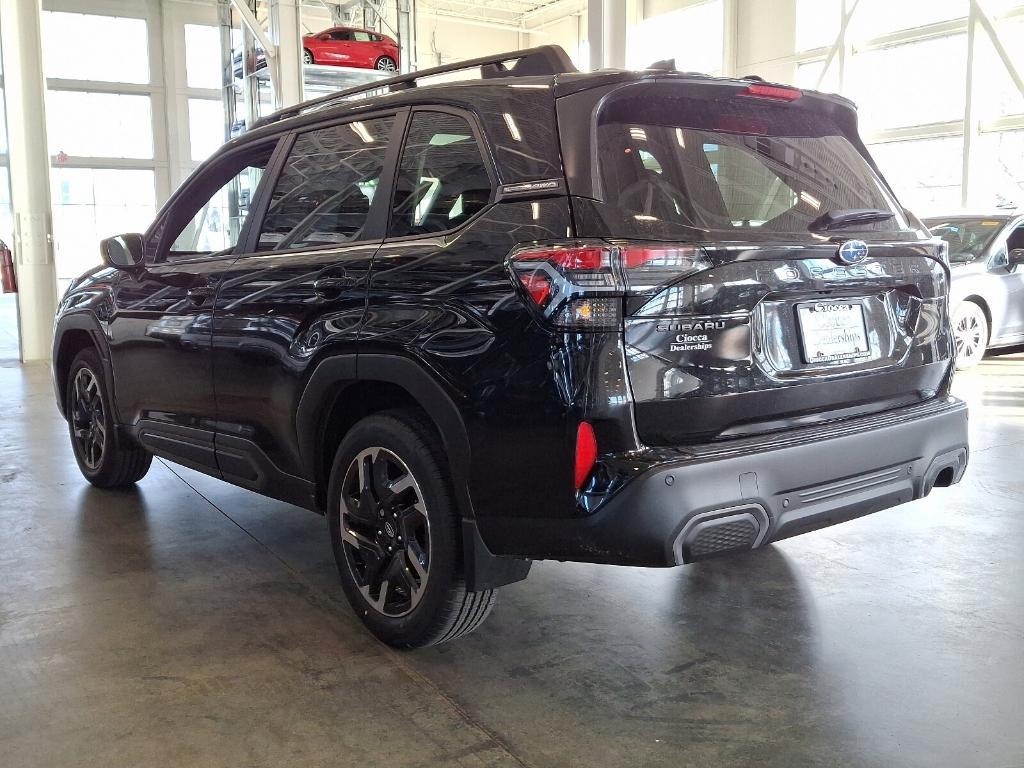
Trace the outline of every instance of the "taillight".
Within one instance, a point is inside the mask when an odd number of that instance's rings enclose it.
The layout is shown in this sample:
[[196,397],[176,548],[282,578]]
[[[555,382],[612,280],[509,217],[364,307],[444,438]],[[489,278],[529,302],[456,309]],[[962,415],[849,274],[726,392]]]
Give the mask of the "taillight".
[[668,244],[620,245],[582,243],[567,243],[541,246],[518,250],[511,255],[509,265],[515,279],[521,286],[532,304],[557,327],[584,330],[602,330],[619,327],[621,321],[622,297],[651,292],[671,282],[711,267],[703,250],[697,246]]
[[578,425],[575,456],[575,471],[574,475],[575,487],[578,491],[582,487],[592,469],[597,457],[597,445],[594,431],[591,425],[584,421]]
[[802,92],[797,89],[779,86],[764,84],[752,84],[742,91],[738,95],[782,101],[794,101],[802,97]]

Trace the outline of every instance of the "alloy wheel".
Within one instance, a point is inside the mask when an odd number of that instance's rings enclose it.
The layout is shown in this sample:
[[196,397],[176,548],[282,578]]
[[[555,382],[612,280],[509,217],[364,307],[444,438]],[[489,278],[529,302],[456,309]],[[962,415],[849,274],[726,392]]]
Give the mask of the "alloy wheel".
[[391,59],[387,57],[384,57],[377,61],[376,68],[379,70],[393,72],[397,69],[396,63]]
[[102,461],[106,443],[106,425],[102,397],[100,396],[98,379],[89,368],[83,367],[76,373],[73,384],[71,416],[75,440],[79,455],[86,466],[91,470],[97,469]]
[[983,351],[985,330],[979,316],[979,312],[975,310],[962,312],[957,319],[954,330],[954,335],[956,347],[956,353],[959,359],[972,360]]
[[340,517],[342,539],[346,562],[363,597],[381,614],[391,617],[400,617],[412,611],[420,601],[428,581],[431,549],[427,511],[420,487],[407,465],[393,452],[381,447],[372,447],[360,451],[348,467],[342,486]]

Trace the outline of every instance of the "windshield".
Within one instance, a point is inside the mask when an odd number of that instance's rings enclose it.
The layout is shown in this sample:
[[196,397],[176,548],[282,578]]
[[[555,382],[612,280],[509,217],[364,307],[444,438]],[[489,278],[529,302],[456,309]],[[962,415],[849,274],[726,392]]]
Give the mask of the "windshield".
[[907,227],[903,212],[866,160],[827,114],[740,97],[721,101],[665,95],[657,99],[622,98],[605,107],[599,118],[598,137],[605,221],[614,209],[621,235],[634,235],[636,227],[660,237],[686,236],[686,230],[756,231],[807,234],[809,225],[827,212],[872,209],[884,212],[881,221],[850,223],[846,229],[890,232]]
[[949,244],[949,257],[951,263],[968,263],[982,256],[1006,222],[996,219],[947,219],[928,219],[924,221],[934,235],[939,236]]

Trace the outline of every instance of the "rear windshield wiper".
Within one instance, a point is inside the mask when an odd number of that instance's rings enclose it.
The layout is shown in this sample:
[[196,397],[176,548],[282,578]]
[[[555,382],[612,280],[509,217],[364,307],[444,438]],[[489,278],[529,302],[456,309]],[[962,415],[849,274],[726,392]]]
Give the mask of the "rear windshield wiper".
[[857,224],[865,224],[887,220],[894,217],[894,212],[877,209],[841,209],[826,212],[811,222],[808,226],[809,230],[827,231]]

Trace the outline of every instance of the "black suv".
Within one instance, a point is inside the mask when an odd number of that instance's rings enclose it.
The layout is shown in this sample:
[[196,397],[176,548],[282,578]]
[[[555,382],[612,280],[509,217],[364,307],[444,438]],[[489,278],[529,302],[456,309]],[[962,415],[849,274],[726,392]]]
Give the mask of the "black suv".
[[944,244],[899,205],[858,138],[854,105],[840,98],[746,79],[723,79],[661,70],[577,73],[560,48],[544,47],[458,65],[479,70],[479,79],[428,84],[451,66],[386,80],[377,94],[353,89],[275,114],[223,148],[174,194],[147,233],[103,241],[105,263],[74,282],[59,306],[53,354],[57,394],[82,472],[97,487],[121,486],[141,479],[155,455],[326,515],[342,582],[356,613],[381,640],[404,648],[442,642],[472,631],[489,613],[497,587],[525,578],[532,558],[665,567],[752,548],[924,496],[961,478],[967,462],[967,410],[950,392],[953,350],[947,314],[949,273]]

